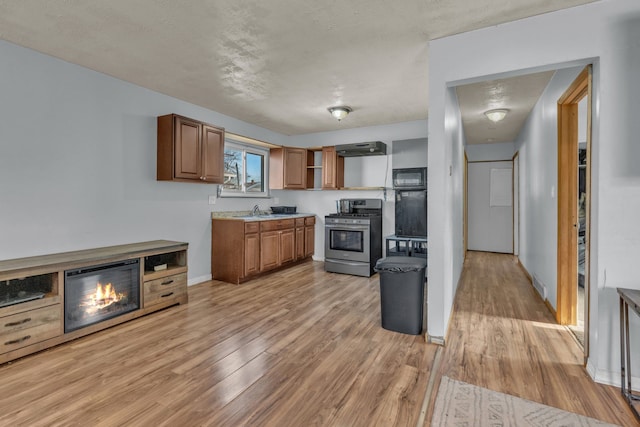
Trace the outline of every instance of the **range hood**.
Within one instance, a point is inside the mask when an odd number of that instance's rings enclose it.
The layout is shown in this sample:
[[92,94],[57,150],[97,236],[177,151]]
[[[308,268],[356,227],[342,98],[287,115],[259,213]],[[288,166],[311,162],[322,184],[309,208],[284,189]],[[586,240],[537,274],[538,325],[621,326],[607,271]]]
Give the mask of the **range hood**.
[[335,147],[336,151],[339,156],[348,157],[365,156],[382,155],[386,155],[386,144],[380,141],[371,141],[373,142],[356,143],[352,144],[336,145]]

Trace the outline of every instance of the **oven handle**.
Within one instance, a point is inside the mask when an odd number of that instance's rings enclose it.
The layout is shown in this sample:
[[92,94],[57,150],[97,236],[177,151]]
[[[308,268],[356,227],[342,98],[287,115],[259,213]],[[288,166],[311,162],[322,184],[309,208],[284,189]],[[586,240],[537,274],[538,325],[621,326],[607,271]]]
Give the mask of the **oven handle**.
[[369,230],[369,226],[346,225],[334,225],[326,224],[325,227],[329,229],[342,229],[358,231],[367,231]]
[[328,258],[327,260],[331,262],[336,264],[340,264],[352,266],[360,266],[364,263],[361,261],[355,261],[343,260],[332,258]]

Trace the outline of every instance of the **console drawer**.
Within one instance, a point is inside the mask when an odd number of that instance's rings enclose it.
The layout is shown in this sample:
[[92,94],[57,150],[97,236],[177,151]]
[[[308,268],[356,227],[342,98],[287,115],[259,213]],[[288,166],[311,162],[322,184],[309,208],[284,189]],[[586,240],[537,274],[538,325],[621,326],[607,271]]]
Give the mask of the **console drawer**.
[[187,293],[187,274],[185,273],[178,274],[154,280],[144,282],[144,307],[148,307],[152,305],[161,303],[169,299],[174,299]]
[[0,354],[33,344],[41,341],[55,337],[61,334],[61,308],[59,304],[36,309],[0,318]]

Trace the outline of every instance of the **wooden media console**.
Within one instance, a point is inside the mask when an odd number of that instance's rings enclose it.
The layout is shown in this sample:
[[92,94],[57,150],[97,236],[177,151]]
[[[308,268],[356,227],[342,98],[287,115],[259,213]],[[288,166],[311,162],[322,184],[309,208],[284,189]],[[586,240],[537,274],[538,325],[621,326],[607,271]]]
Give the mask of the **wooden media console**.
[[[0,261],[0,364],[124,322],[173,305],[187,303],[187,243],[162,240],[153,241]],[[133,265],[127,274],[133,275],[132,296],[113,290],[117,285],[98,283],[87,298],[99,307],[92,307],[86,324],[65,333],[65,323],[71,323],[70,314],[65,312],[65,280],[76,275],[86,282],[91,279],[91,273],[83,273],[108,267],[113,264]],[[127,307],[127,311],[119,315],[114,308],[120,304]],[[102,317],[90,318],[97,310],[105,313]],[[108,307],[112,302],[124,300],[126,304],[121,302]]]

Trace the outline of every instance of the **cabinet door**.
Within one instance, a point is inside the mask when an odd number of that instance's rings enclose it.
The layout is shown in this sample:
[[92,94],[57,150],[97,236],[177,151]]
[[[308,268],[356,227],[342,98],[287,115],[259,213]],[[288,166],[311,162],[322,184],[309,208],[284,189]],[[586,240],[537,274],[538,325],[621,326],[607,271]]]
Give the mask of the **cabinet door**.
[[203,124],[202,131],[202,170],[203,180],[209,183],[223,183],[224,169],[224,130]]
[[266,271],[275,268],[280,265],[279,258],[279,239],[280,241],[279,231],[268,231],[260,233],[260,271]]
[[284,153],[284,188],[291,189],[306,189],[306,174],[307,154],[307,150],[305,149],[286,147]]
[[297,259],[301,259],[305,257],[305,227],[295,228],[296,234],[296,238],[295,236],[296,244],[296,255],[295,257],[297,261]]
[[296,250],[295,241],[295,233],[294,229],[289,229],[280,231],[279,240],[280,260],[279,258],[280,264],[282,264],[294,261],[295,257]]
[[181,117],[175,117],[174,120],[174,162],[174,174],[175,178],[201,180],[201,163],[200,159],[201,145],[201,123]]
[[259,234],[255,233],[245,235],[245,242],[244,265],[244,276],[246,277],[258,273],[260,270],[260,239]]
[[322,152],[322,189],[338,189],[344,187],[344,158],[337,155],[335,147],[331,146],[323,147]]
[[311,256],[314,254],[315,238],[315,227],[316,226],[312,225],[310,226],[306,226],[305,229],[305,256]]

